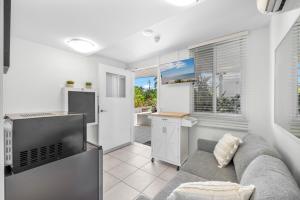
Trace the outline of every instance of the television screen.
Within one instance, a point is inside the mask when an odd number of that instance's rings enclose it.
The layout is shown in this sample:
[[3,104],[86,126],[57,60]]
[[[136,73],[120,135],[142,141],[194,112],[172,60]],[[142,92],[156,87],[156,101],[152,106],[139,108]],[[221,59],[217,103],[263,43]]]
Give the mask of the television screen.
[[189,58],[191,59],[182,60],[166,64],[162,65],[160,69],[161,73],[161,80],[162,84],[169,84],[180,83],[191,82],[195,81],[195,62],[193,58]]
[[68,111],[71,113],[82,113],[86,114],[86,117],[87,123],[95,123],[96,121],[95,94],[96,96],[95,92],[85,92],[73,91],[69,91],[68,94]]

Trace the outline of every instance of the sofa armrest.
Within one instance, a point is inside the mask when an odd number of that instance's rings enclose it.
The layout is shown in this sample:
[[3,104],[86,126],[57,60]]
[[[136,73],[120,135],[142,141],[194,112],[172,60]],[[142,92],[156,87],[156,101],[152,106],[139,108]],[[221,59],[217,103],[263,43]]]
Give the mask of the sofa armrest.
[[214,141],[202,139],[198,139],[198,150],[200,150],[208,152],[213,153],[215,147],[217,143],[217,141]]

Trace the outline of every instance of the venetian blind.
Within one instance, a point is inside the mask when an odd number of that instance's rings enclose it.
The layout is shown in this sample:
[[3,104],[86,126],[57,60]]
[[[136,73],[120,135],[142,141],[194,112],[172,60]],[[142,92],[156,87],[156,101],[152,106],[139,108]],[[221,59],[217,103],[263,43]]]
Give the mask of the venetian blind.
[[[222,126],[228,122],[236,121],[241,122],[241,128],[245,127],[245,120],[241,120],[242,108],[242,74],[247,56],[247,34],[242,34],[237,36],[218,41],[191,49],[191,53],[195,59],[196,67],[196,75],[197,81],[194,86],[193,91],[192,103],[194,112],[199,114],[209,116],[208,121],[214,121],[215,124],[219,122]],[[216,117],[216,114],[223,114],[220,116]],[[225,116],[229,113],[231,117]],[[240,127],[240,122],[236,126]]]

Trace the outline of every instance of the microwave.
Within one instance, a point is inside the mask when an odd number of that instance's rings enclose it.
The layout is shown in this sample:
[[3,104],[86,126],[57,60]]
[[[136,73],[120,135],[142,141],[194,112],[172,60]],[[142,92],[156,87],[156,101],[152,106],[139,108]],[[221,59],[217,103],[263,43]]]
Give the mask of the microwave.
[[70,156],[80,153],[86,150],[86,119],[85,114],[72,114],[61,112],[54,112],[52,113],[30,113],[6,115],[4,120],[5,164],[5,168],[12,173],[18,173]]

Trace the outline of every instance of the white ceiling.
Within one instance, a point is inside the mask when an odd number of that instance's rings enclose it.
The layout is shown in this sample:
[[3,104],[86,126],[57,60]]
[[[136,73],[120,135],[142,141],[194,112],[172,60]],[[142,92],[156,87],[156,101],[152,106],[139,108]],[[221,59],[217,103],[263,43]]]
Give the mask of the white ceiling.
[[[243,30],[252,29],[266,25],[269,21],[269,17],[262,15],[257,11],[255,0],[207,0],[193,7],[176,7],[168,4],[163,0],[41,0],[21,0],[19,1],[12,1],[12,35],[51,46],[62,49],[70,50],[64,43],[64,39],[70,37],[86,37],[98,43],[102,48],[97,54],[118,60],[127,63],[135,62],[161,52],[165,52],[179,48],[186,47],[191,44],[227,34],[237,32]],[[141,32],[144,29],[149,27],[161,34],[161,40],[158,44],[151,38],[144,37]]]

